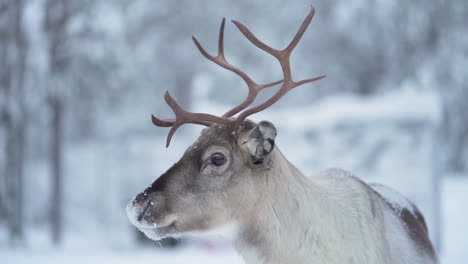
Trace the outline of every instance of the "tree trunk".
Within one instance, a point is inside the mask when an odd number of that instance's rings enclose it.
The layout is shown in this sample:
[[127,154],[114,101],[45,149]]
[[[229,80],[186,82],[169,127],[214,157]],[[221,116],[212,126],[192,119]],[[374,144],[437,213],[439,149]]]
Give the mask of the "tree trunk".
[[458,129],[462,130],[461,131],[458,136],[455,136],[455,140],[454,141],[455,143],[451,152],[451,158],[449,162],[450,169],[451,169],[455,172],[462,172],[468,169],[468,165],[465,162],[468,143],[468,128],[466,127],[462,127]]
[[52,183],[51,212],[51,230],[52,240],[55,245],[59,245],[62,241],[63,229],[63,214],[62,210],[63,204],[63,172],[62,168],[63,158],[63,131],[64,109],[65,96],[61,90],[67,87],[62,85],[67,78],[67,73],[69,65],[69,54],[66,43],[68,38],[68,28],[71,16],[70,4],[70,0],[47,0],[45,4],[44,30],[47,35],[48,41],[49,63],[49,77],[52,81],[52,85],[48,97],[51,117],[50,130],[50,163]]
[[6,45],[7,57],[7,62],[6,66],[11,69],[6,73],[10,76],[2,76],[7,80],[6,95],[8,98],[4,112],[5,129],[6,133],[6,156],[5,173],[6,197],[5,207],[10,237],[13,244],[19,243],[23,240],[24,232],[23,224],[24,220],[23,185],[25,156],[26,134],[27,125],[26,118],[26,107],[24,101],[24,87],[26,71],[27,45],[23,26],[24,0],[17,0],[10,6],[11,10],[7,10],[13,30],[10,32],[11,46]]
[[51,222],[52,240],[55,245],[59,245],[62,240],[62,227],[63,223],[62,214],[63,194],[62,189],[63,184],[62,169],[62,159],[63,155],[62,151],[63,143],[63,105],[59,98],[53,98],[49,100],[52,118],[51,122],[50,157],[50,165],[52,172],[52,193]]
[[8,131],[7,148],[6,180],[7,192],[7,218],[11,242],[14,244],[18,243],[23,240],[24,231],[23,226],[24,218],[23,214],[24,210],[23,197],[23,179],[25,135],[24,126],[21,121],[17,126],[11,124]]

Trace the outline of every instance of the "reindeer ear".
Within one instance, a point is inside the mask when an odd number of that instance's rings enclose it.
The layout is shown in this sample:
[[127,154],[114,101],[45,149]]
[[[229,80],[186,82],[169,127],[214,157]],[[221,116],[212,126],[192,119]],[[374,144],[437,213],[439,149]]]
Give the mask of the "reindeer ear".
[[248,137],[247,147],[252,157],[254,164],[258,164],[263,162],[264,158],[268,156],[269,152],[270,154],[274,148],[274,141],[277,134],[276,129],[273,124],[267,121],[261,121],[256,127],[252,129]]

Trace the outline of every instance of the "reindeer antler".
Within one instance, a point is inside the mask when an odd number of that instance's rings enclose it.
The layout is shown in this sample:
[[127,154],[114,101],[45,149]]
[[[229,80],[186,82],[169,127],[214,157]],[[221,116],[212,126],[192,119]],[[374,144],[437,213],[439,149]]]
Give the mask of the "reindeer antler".
[[282,82],[282,80],[266,84],[260,85],[256,83],[245,73],[239,69],[230,64],[225,58],[224,53],[224,36],[225,18],[223,18],[220,28],[218,43],[218,56],[213,56],[207,53],[195,37],[191,37],[202,55],[220,66],[237,74],[244,80],[247,85],[249,91],[248,95],[244,101],[224,114],[223,117],[231,117],[244,109],[253,102],[257,95],[262,89],[273,86]]
[[[214,56],[207,53],[195,37],[192,38],[195,44],[203,56],[222,67],[235,73],[241,77],[247,85],[249,91],[245,100],[241,103],[230,110],[220,117],[204,113],[194,113],[186,111],[180,107],[167,91],[165,95],[165,100],[174,112],[176,116],[176,120],[170,119],[159,119],[152,114],[152,121],[156,126],[165,127],[172,127],[167,138],[166,147],[168,147],[172,137],[176,130],[184,124],[191,123],[210,126],[214,123],[227,124],[232,124],[236,127],[249,116],[267,108],[282,98],[289,91],[301,85],[319,80],[327,76],[321,76],[296,82],[292,78],[290,63],[290,55],[300,40],[311,21],[316,10],[312,7],[310,12],[301,25],[298,31],[289,45],[284,50],[277,50],[265,44],[256,38],[247,27],[236,21],[232,21],[251,43],[275,57],[280,63],[283,73],[284,79],[279,81],[261,85],[256,83],[245,73],[231,64],[225,59],[224,52],[224,33],[225,19],[223,18],[220,29],[218,43],[218,55]],[[236,119],[231,117],[243,110],[253,102],[260,91],[265,88],[273,86],[282,82],[283,83],[280,89],[270,99],[259,105],[243,111]]]
[[247,117],[253,114],[261,111],[267,108],[279,100],[289,91],[301,85],[319,80],[326,77],[325,75],[309,79],[305,79],[298,82],[293,81],[290,64],[290,55],[300,40],[311,21],[315,13],[315,8],[312,7],[310,12],[301,25],[298,31],[289,45],[284,50],[277,50],[265,44],[256,38],[246,26],[236,21],[232,21],[250,42],[259,48],[274,56],[279,62],[282,68],[284,79],[283,84],[276,94],[264,103],[246,110],[240,114],[236,121],[236,125],[240,124]]

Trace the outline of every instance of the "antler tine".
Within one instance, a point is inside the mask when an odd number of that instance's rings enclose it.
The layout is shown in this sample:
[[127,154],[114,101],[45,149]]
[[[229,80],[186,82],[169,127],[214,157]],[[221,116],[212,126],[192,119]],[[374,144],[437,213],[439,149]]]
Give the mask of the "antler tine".
[[155,116],[152,114],[151,116],[152,122],[155,126],[162,127],[170,127],[174,125],[175,121],[174,119],[160,119]]
[[196,123],[194,124],[203,123],[210,123],[210,125],[213,123],[227,124],[231,124],[232,120],[227,118],[219,117],[214,115],[203,113],[195,113],[186,111],[179,105],[177,103],[170,94],[169,92],[166,92],[164,98],[166,102],[174,112],[176,116],[175,125],[179,123],[183,124],[184,123]]
[[184,124],[190,123],[203,125],[210,126],[214,123],[227,124],[232,124],[234,121],[228,118],[220,117],[204,113],[195,113],[189,112],[183,109],[174,99],[169,92],[166,92],[164,98],[166,102],[173,111],[176,117],[175,119],[160,119],[152,115],[152,121],[154,125],[162,127],[172,127],[168,134],[166,143],[166,147],[168,147],[173,136],[177,129]]
[[282,68],[284,79],[283,84],[276,94],[264,103],[246,110],[240,114],[236,120],[236,125],[239,125],[247,117],[253,114],[261,111],[267,108],[283,97],[287,92],[303,84],[313,82],[326,77],[325,75],[313,78],[302,80],[298,82],[293,81],[292,76],[290,62],[290,55],[300,40],[311,21],[315,12],[315,8],[312,7],[309,13],[301,25],[298,31],[288,46],[282,50],[275,49],[267,45],[261,41],[244,25],[236,21],[232,21],[249,41],[259,48],[275,57],[279,62]]
[[220,28],[219,34],[218,45],[218,54],[215,56],[210,55],[202,46],[196,38],[192,37],[195,44],[199,50],[201,54],[209,60],[217,64],[222,67],[235,73],[241,77],[247,85],[249,91],[247,96],[245,100],[241,103],[225,113],[222,117],[231,117],[244,109],[254,101],[257,95],[262,89],[273,86],[282,82],[282,80],[266,84],[261,85],[256,83],[245,73],[243,71],[232,65],[227,61],[224,55],[224,38],[225,18],[223,18]]
[[309,13],[305,19],[304,20],[290,44],[282,51],[285,51],[288,56],[291,54],[294,49],[301,39],[306,30],[310,24],[311,21],[315,14],[315,8],[313,7],[311,7],[311,9]]
[[[160,119],[153,115],[151,115],[152,121],[152,122],[155,126],[164,127],[172,127],[175,123],[176,122],[175,119]],[[191,123],[207,126],[209,127],[213,124],[210,122],[198,121],[195,120]]]

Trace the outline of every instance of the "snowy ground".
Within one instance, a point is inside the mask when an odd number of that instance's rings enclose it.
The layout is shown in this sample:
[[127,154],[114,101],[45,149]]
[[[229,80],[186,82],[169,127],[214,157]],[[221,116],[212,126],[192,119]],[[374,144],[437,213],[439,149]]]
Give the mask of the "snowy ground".
[[51,250],[41,251],[31,250],[23,251],[25,250],[6,251],[8,252],[0,251],[0,259],[3,259],[4,253],[6,257],[6,263],[2,260],[1,263],[7,264],[21,264],[25,263],[32,264],[50,264],[59,263],[64,264],[81,263],[90,264],[94,263],[127,264],[169,263],[174,264],[199,263],[207,264],[222,263],[230,264],[243,263],[241,257],[236,254],[232,249],[224,249],[220,251],[210,251],[205,249],[201,249],[193,247],[187,247],[182,249],[168,250],[155,249],[131,250],[118,250],[120,251],[110,250],[99,251],[91,250],[65,250],[61,251]]
[[[192,245],[184,246],[178,249],[166,250],[148,247],[141,249],[113,249],[104,247],[90,248],[85,245],[67,247],[59,250],[46,247],[36,247],[29,249],[15,249],[0,247],[0,264],[27,264],[84,263],[88,264],[99,263],[125,264],[154,263],[170,263],[174,264],[193,263],[202,263],[206,264],[222,262],[226,264],[243,263],[241,257],[236,254],[232,248],[223,248],[215,250],[211,248]],[[465,264],[468,259],[468,243],[466,239],[468,235],[468,228],[466,224],[468,220],[468,178],[451,177],[444,179],[443,194],[443,208],[444,234],[441,264]]]
[[443,217],[443,245],[441,257],[441,264],[464,264],[468,263],[468,224],[468,180],[466,177],[462,178],[458,178],[451,177],[444,180],[443,193],[442,215]]

